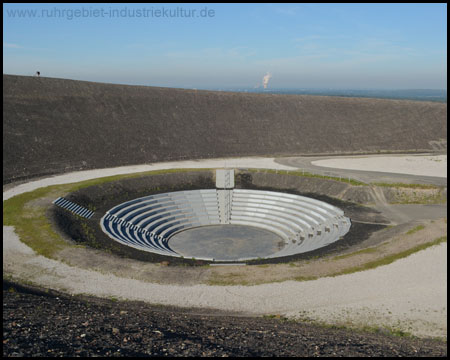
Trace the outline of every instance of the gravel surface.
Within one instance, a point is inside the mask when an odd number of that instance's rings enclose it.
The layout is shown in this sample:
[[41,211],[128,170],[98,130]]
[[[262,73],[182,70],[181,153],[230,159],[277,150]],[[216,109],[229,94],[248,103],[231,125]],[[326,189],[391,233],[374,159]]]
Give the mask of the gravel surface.
[[447,356],[446,342],[394,336],[380,333],[368,333],[322,327],[279,319],[231,316],[225,313],[213,314],[194,314],[195,310],[183,310],[165,307],[153,307],[141,302],[124,302],[86,297],[72,297],[52,291],[46,292],[3,282],[3,356],[196,356],[393,356]]
[[392,157],[380,156],[328,159],[324,160],[312,161],[311,164],[317,166],[334,168],[355,170],[376,171],[402,174],[421,175],[425,174],[428,176],[440,177],[447,178],[447,155],[438,155],[436,156],[411,156],[397,157],[392,162]]
[[[446,356],[446,347],[440,342],[351,332],[271,319],[232,317],[194,316],[191,309],[188,315],[177,310],[164,310],[142,303],[127,302],[123,303],[104,300],[81,301],[77,298],[60,295],[52,297],[21,292],[4,291],[3,338],[4,356],[42,355],[80,355],[184,355],[199,356],[243,355],[263,356],[276,355],[306,356],[323,355],[358,356],[398,356],[415,355]],[[255,301],[264,308],[264,313],[296,317],[292,310],[321,308],[321,312],[315,314],[315,320],[325,321],[344,312],[356,319],[360,310],[364,313],[371,309],[376,316],[388,310],[389,318],[398,321],[412,320],[423,329],[415,329],[423,336],[446,336],[446,244],[423,251],[389,265],[365,272],[307,282],[296,282],[292,288],[289,282],[247,287],[233,287],[231,294],[226,287],[206,287],[199,293],[189,293],[194,287],[187,289],[178,287],[170,294],[171,286],[164,286],[164,291],[153,291],[156,285],[122,279],[124,286],[113,286],[105,293],[100,284],[109,284],[113,276],[90,272],[101,279],[93,278],[87,282],[84,269],[73,269],[62,263],[37,256],[14,235],[11,227],[3,227],[3,274],[11,271],[15,278],[30,279],[47,288],[71,289],[69,292],[133,298],[137,300],[150,299],[154,303],[161,303],[155,296],[170,296],[169,304],[179,300],[186,306],[201,306],[205,308],[217,308],[217,302],[224,303],[223,309],[234,311],[249,311],[248,305],[254,310]],[[216,166],[228,160],[170,163],[81,172],[39,180],[13,187],[4,187],[3,199],[47,185],[71,182],[115,174],[164,168]],[[274,167],[273,159],[254,159],[233,160],[233,166]],[[235,290],[243,292],[244,298],[234,294]],[[376,318],[362,320],[369,324]],[[180,294],[180,290],[186,290],[186,294]],[[213,288],[222,295],[214,294]]]
[[73,294],[89,294],[102,297],[109,297],[182,307],[198,307],[228,311],[237,311],[257,315],[278,313],[290,318],[302,318],[307,317],[317,321],[340,324],[349,322],[358,326],[389,326],[407,331],[417,336],[447,337],[447,301],[446,288],[447,278],[446,243],[420,251],[386,266],[336,277],[326,277],[311,281],[288,281],[248,286],[236,285],[226,286],[157,284],[110,272],[104,273],[76,267],[41,256],[37,256],[10,231],[12,227],[4,227],[4,244],[3,267],[4,274],[11,274],[13,279],[24,279],[40,286]]

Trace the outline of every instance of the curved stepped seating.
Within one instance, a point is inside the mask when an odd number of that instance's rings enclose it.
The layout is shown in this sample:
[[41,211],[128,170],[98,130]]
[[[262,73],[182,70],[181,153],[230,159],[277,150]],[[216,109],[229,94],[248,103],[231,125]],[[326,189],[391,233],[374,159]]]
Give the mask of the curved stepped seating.
[[168,239],[176,233],[189,228],[200,226],[219,224],[219,219],[216,190],[206,190],[184,191],[152,195],[132,200],[117,206],[108,211],[102,220],[102,227],[109,236],[122,243],[144,250],[156,252],[160,254],[178,256],[168,245]]
[[[324,221],[327,214],[334,209],[322,206],[316,199],[313,203],[310,198],[288,194],[281,193],[281,197],[275,192],[236,189],[233,192],[233,203],[235,200],[242,199],[255,203],[264,204],[271,206],[282,205],[287,209],[291,209],[309,216],[319,221]],[[325,204],[330,206],[329,204]],[[262,193],[264,194],[257,194]]]
[[301,196],[276,192],[241,189],[235,189],[233,193],[230,224],[235,224],[245,219],[247,225],[261,227],[260,223],[272,225],[272,221],[278,221],[278,226],[285,229],[284,236],[278,232],[285,242],[286,246],[278,252],[267,257],[276,257],[311,251],[329,244],[337,240],[349,230],[350,221],[344,217],[343,211],[329,204],[313,199]]
[[[226,215],[229,224],[250,226],[270,231],[282,238],[285,246],[279,251],[266,257],[270,258],[291,255],[311,251],[329,244],[341,238],[349,229],[351,225],[350,220],[344,216],[343,211],[327,203],[306,197],[276,192],[241,189],[232,189],[230,198],[229,211]],[[129,201],[118,205],[109,210],[101,220],[102,230],[115,240],[138,249],[173,256],[181,256],[170,248],[169,239],[179,232],[195,227],[221,224],[225,214],[220,214],[221,207],[219,202],[224,200],[215,189],[202,190],[180,191],[147,196]]]

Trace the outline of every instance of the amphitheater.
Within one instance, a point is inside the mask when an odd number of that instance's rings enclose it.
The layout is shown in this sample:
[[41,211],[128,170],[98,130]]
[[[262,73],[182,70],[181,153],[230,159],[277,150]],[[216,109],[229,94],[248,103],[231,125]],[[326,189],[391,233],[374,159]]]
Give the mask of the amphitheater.
[[[274,192],[237,189],[234,190],[222,190],[225,194],[218,190],[193,190],[159,194],[133,200],[116,206],[106,213],[101,221],[102,229],[112,238],[127,245],[143,250],[170,256],[182,256],[170,248],[169,243],[171,238],[179,232],[192,228],[225,224],[242,225],[265,229],[279,235],[287,246],[267,257],[278,257],[311,251],[335,241],[347,233],[351,222],[344,217],[342,211],[328,204],[310,198]],[[212,262],[215,258],[204,259]],[[247,258],[239,258],[238,260],[250,260]]]
[[[346,267],[370,263],[378,251],[385,256],[426,245],[446,236],[446,103],[296,95],[253,94],[117,85],[59,79],[3,75],[3,199],[4,203],[3,254],[4,279],[70,293],[138,300],[167,305],[215,309],[251,314],[281,314],[291,319],[306,315],[314,321],[394,326],[419,336],[446,337],[446,241],[384,266],[346,274]],[[345,165],[318,165],[322,162],[351,159],[381,160],[383,170],[348,170]],[[399,158],[421,162],[419,172],[389,170],[389,163]],[[48,224],[26,231],[23,221],[33,216]],[[14,201],[25,201],[19,218]]]

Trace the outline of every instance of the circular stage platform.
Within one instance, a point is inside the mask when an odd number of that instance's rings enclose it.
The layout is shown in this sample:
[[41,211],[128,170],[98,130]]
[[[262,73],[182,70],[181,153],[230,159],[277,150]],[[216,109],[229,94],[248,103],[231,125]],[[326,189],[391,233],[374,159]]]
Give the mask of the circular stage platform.
[[351,223],[342,210],[325,202],[302,196],[277,192],[243,189],[222,190],[216,189],[202,189],[156,194],[134,199],[118,205],[109,210],[100,221],[102,230],[111,238],[123,244],[141,250],[163,255],[211,261],[243,261],[264,258],[274,258],[308,252],[328,245],[338,240],[349,231]]
[[249,226],[228,224],[226,225],[215,225],[189,229],[178,233],[170,238],[170,248],[186,258],[212,258],[216,260],[227,261],[234,261],[240,258],[248,258],[257,257],[264,258],[281,250],[284,246],[284,242],[281,237],[267,230]]

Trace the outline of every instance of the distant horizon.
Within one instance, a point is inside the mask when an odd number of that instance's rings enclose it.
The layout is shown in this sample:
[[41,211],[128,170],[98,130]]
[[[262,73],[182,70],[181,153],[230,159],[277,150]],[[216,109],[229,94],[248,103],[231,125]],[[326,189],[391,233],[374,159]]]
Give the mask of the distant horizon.
[[[373,88],[359,89],[329,88],[307,88],[303,87],[293,88],[271,88],[231,87],[224,87],[218,86],[214,87],[181,87],[157,86],[150,84],[137,84],[123,83],[103,82],[63,78],[48,77],[42,76],[42,78],[75,81],[83,81],[95,83],[113,85],[136,86],[155,87],[173,89],[207,91],[230,92],[261,94],[292,95],[329,96],[360,98],[371,98],[401,100],[427,101],[447,103],[447,89],[377,89]],[[15,76],[36,77],[36,76],[13,74],[3,74],[7,76]]]
[[[105,80],[100,81],[98,80],[93,80],[72,78],[55,76],[46,76],[41,74],[39,77],[44,78],[61,79],[68,80],[81,81],[111,84],[137,86],[144,86],[161,87],[174,88],[187,89],[210,90],[224,89],[221,91],[227,91],[228,89],[243,90],[252,90],[256,91],[259,90],[262,92],[266,91],[267,92],[277,90],[347,90],[370,91],[374,90],[379,91],[408,91],[419,90],[442,91],[448,92],[446,88],[397,88],[355,87],[301,87],[303,86],[279,87],[257,88],[250,86],[241,86],[237,85],[227,86],[214,85],[210,86],[172,86],[158,85],[146,83],[117,82]],[[3,73],[3,75],[23,76],[36,77],[36,74],[29,75],[25,74]]]

